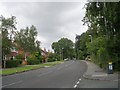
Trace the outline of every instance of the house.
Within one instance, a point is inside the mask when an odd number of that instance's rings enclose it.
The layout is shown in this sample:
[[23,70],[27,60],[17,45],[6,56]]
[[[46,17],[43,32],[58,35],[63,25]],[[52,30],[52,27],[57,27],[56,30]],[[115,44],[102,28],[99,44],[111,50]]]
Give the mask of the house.
[[15,48],[14,46],[13,48],[11,48],[10,58],[8,59],[12,60],[15,59],[15,58],[18,54],[18,52]]
[[44,50],[41,50],[42,59],[42,63],[46,63],[47,62],[48,54],[48,53],[44,47]]

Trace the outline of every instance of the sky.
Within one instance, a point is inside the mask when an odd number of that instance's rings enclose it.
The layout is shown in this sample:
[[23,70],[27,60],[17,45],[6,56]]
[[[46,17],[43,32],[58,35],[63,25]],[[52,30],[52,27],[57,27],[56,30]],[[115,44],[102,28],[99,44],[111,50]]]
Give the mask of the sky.
[[54,41],[55,42],[64,37],[65,38],[67,38],[75,42],[75,38],[76,34],[81,35],[82,33],[87,31],[87,26],[84,26],[82,21],[81,21],[85,15],[85,8],[83,8],[85,4],[85,2],[0,2],[0,15],[2,15],[5,17],[10,17],[11,15],[16,16],[17,24],[16,26],[18,31],[19,30],[25,28],[28,26],[29,28],[32,24],[33,25],[37,28],[38,34],[38,35],[37,39],[41,41],[41,48],[45,48],[51,50],[52,50],[51,45]]

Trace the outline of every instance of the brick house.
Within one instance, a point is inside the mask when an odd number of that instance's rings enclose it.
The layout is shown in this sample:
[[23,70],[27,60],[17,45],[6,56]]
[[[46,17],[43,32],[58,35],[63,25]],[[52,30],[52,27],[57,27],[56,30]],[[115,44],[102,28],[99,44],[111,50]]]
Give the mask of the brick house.
[[47,62],[48,54],[48,53],[44,47],[44,50],[41,51],[42,58],[42,62],[45,63]]

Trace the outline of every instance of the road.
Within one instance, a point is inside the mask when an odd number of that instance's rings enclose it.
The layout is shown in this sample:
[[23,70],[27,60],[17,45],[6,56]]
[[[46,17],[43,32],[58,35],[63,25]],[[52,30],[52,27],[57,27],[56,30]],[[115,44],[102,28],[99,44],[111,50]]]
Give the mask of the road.
[[66,61],[65,63],[57,65],[52,67],[44,68],[36,70],[26,72],[18,74],[13,75],[5,76],[2,78],[3,88],[73,88],[75,86],[76,82],[77,81],[81,78],[82,78],[83,75],[87,68],[86,64],[83,62],[78,61],[74,61],[70,60],[71,61]]
[[[118,86],[118,82],[116,81],[106,81],[98,80],[94,80],[82,79],[77,87],[77,88],[113,88],[113,90],[117,90]],[[110,89],[110,90],[111,90],[112,89]]]
[[103,81],[100,82],[100,81],[89,80],[83,79],[83,75],[87,69],[87,65],[86,63],[82,61],[78,61],[70,60],[71,61],[67,61],[61,64],[50,67],[43,68],[35,70],[22,73],[7,76],[3,76],[2,81],[2,87],[5,88],[89,88],[101,87],[107,88],[112,87],[110,88],[115,88],[117,87],[117,83],[111,82],[111,83]]

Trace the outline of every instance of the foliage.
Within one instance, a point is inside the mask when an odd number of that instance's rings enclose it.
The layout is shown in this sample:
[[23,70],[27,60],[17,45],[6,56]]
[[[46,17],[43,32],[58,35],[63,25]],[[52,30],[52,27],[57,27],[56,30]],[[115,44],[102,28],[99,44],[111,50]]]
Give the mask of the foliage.
[[38,64],[42,61],[41,60],[39,56],[39,53],[37,52],[32,54],[31,54],[28,59],[27,62],[28,65],[33,65]]
[[94,40],[91,44],[91,42],[85,44],[88,44],[86,45],[88,52],[97,53],[97,52],[101,47],[105,48],[106,42],[105,38],[103,37],[99,37],[95,39]]
[[[84,45],[85,47],[82,47],[81,45],[81,49],[82,53],[86,51],[84,50],[87,49],[87,53],[91,55],[92,59],[94,59],[94,62],[98,63],[101,67],[105,68],[108,62],[108,61],[112,61],[114,63],[115,69],[118,69],[118,64],[117,64],[120,60],[120,52],[119,48],[120,42],[119,43],[120,33],[119,27],[120,25],[120,16],[119,18],[120,12],[120,2],[115,3],[109,2],[89,2],[85,5],[86,11],[86,13],[84,18],[83,19],[84,24],[87,24],[88,26],[88,31],[83,35],[86,36],[84,37],[81,34],[81,40],[78,42]],[[93,40],[92,44],[89,40],[90,39],[89,35],[91,35]],[[85,43],[82,42],[85,40]],[[85,37],[88,38],[86,40]],[[85,45],[86,42],[86,46]]]
[[35,56],[37,60],[39,60],[40,63],[42,63],[42,58],[41,51],[37,52],[35,52]]
[[39,60],[35,60],[30,58],[27,60],[27,64],[30,65],[35,65],[40,63]]
[[0,31],[2,34],[2,57],[4,58],[6,54],[7,56],[10,52],[10,48],[12,47],[12,43],[13,37],[16,27],[15,24],[16,26],[16,17],[14,16],[9,17],[11,18],[4,18],[2,15],[0,18],[1,25],[0,26]]
[[10,68],[17,67],[20,65],[21,65],[22,60],[7,60],[6,63],[6,68]]
[[48,59],[47,60],[48,62],[59,61],[60,59],[60,58],[57,54],[53,53],[49,53]]
[[[20,50],[24,52],[25,52],[25,53],[17,55],[16,58],[18,60],[23,60],[25,57],[25,55],[28,51],[31,55],[31,53],[36,52],[36,55],[35,53],[34,58],[33,56],[29,58],[31,60],[28,60],[32,62],[32,61],[32,58],[33,60],[35,59],[39,59],[35,62],[36,61],[33,61],[34,63],[38,63],[38,61],[41,62],[42,58],[41,60],[41,56],[40,43],[41,42],[36,39],[37,35],[37,30],[35,26],[33,24],[30,28],[28,27],[24,28],[26,29],[20,29],[20,31],[14,31],[17,29],[16,26],[17,22],[16,21],[16,17],[14,16],[9,17],[11,18],[6,18],[2,16],[0,18],[1,25],[0,26],[0,33],[2,33],[2,37],[0,37],[1,40],[2,38],[1,42],[2,41],[0,44],[2,44],[2,57],[3,59],[7,56],[9,55],[10,57],[11,49],[13,48],[17,48],[15,49]],[[16,67],[17,65],[17,61],[13,62],[15,61],[6,61],[8,62],[8,66],[10,62],[11,65],[11,62],[16,63]],[[12,65],[10,66],[8,67],[12,67]],[[13,66],[14,68],[14,65]]]
[[24,60],[24,54],[20,54],[16,56],[16,59],[19,59]]
[[71,58],[72,59],[75,55],[74,47],[74,43],[70,40],[66,38],[62,38],[57,42],[53,42],[52,44],[52,48],[54,51],[56,55],[60,56],[60,59]]
[[26,27],[26,29],[21,29],[19,33],[19,31],[17,31],[15,37],[15,41],[20,47],[20,49],[25,50],[27,52],[32,52],[35,50],[37,49],[35,48],[40,47],[38,46],[36,47],[36,43],[37,42],[37,46],[38,45],[39,45],[39,43],[37,40],[36,42],[35,41],[37,36],[37,32],[36,27],[32,25],[29,29],[29,27]]

